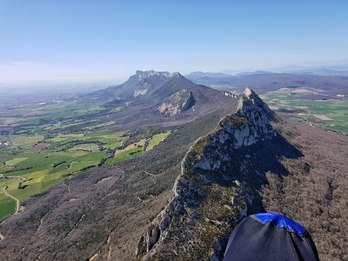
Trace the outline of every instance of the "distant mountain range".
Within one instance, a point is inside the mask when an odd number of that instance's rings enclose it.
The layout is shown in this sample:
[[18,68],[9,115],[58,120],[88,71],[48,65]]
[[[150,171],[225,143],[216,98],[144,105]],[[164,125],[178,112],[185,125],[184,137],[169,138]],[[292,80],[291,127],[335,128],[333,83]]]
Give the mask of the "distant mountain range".
[[274,71],[278,72],[283,72],[299,74],[309,74],[313,75],[332,76],[348,76],[348,64],[339,64],[341,65],[315,66],[300,66],[292,67],[278,68],[280,69]]
[[188,76],[189,79],[198,84],[203,84],[215,88],[229,90],[241,93],[245,87],[250,86],[260,94],[270,91],[278,90],[280,88],[287,87],[291,88],[298,87],[310,87],[322,90],[326,95],[334,97],[339,94],[348,95],[348,76],[326,76],[306,74],[284,73],[276,73],[261,71],[251,73],[242,73],[234,76],[218,77],[209,76],[197,77]]
[[223,77],[230,77],[233,75],[222,73],[203,72],[197,71],[198,72],[193,72],[186,76],[189,79],[196,79],[206,77],[218,78]]

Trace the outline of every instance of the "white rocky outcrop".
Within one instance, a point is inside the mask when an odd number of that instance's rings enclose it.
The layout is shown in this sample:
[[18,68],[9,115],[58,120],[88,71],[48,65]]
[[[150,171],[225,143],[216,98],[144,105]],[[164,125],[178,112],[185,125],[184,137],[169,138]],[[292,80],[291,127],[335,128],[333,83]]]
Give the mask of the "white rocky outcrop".
[[154,70],[147,71],[143,71],[137,70],[136,73],[137,78],[138,76],[139,81],[140,81],[149,77],[154,76],[159,76],[165,78],[170,78],[174,76],[181,75],[177,72],[171,73],[163,71],[163,72],[154,71]]
[[152,70],[148,71],[141,71],[137,70],[135,75],[131,77],[134,82],[134,79],[137,83],[136,82],[136,87],[133,93],[134,98],[135,97],[142,96],[146,94],[154,88],[158,82],[164,82],[174,77],[180,76],[180,74],[176,72],[173,73],[165,72],[166,71],[160,72]]
[[149,90],[154,86],[150,83],[145,79],[145,80],[140,81],[137,85],[137,89],[134,90],[133,96],[136,97],[143,95],[144,95],[149,92]]
[[136,89],[134,92],[133,96],[136,97],[144,95],[149,91],[149,88],[143,88],[139,89]]
[[189,109],[194,105],[195,101],[192,92],[189,91],[185,89],[182,89],[169,97],[158,107],[158,111],[163,114],[171,116],[174,116],[180,113]]

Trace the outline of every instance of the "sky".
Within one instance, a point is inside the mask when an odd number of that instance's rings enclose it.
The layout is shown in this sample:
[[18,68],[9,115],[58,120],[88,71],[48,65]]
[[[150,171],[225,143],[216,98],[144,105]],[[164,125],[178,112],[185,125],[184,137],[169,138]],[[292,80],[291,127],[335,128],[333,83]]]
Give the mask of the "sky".
[[57,1],[37,0],[0,0],[0,87],[11,88],[16,85],[75,83],[117,83],[126,79],[137,70],[177,71],[186,74],[194,71],[227,72],[238,72],[294,66],[302,66],[348,64],[348,1],[344,0],[321,1],[303,0],[246,0],[242,1],[166,0],[112,0],[61,0]]

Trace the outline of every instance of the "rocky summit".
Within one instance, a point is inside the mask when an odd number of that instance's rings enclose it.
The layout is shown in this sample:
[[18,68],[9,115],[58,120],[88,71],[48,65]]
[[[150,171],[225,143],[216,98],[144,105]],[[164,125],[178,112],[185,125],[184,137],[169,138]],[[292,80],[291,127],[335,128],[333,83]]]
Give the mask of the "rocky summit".
[[202,260],[209,256],[214,260],[221,258],[223,247],[226,237],[236,223],[247,214],[247,208],[257,201],[257,195],[256,190],[264,180],[260,170],[260,164],[254,168],[253,159],[250,148],[260,142],[266,143],[270,140],[278,137],[277,133],[269,122],[276,119],[268,106],[248,87],[239,99],[237,111],[222,118],[215,130],[207,135],[200,138],[193,144],[182,161],[181,166],[181,172],[174,185],[174,197],[165,208],[151,223],[146,234],[140,238],[137,251],[137,258],[143,260]]
[[154,89],[159,85],[162,84],[169,79],[176,76],[180,75],[179,73],[159,72],[153,70],[149,71],[140,71],[138,70],[134,76],[137,80],[138,82],[134,91],[133,96],[136,97],[141,96],[146,94],[150,91]]

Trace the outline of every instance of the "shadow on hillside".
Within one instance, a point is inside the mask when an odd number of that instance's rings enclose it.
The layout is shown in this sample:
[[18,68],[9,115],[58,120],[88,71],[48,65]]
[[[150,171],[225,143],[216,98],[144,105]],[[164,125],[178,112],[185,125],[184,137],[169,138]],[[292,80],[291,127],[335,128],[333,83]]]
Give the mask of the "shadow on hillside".
[[255,189],[260,189],[263,184],[264,186],[267,182],[265,175],[268,172],[276,174],[280,176],[286,176],[290,174],[286,167],[280,162],[285,159],[297,159],[303,156],[302,152],[280,135],[279,135],[271,140],[261,141],[251,146],[243,147],[226,153],[230,155],[231,160],[225,165],[225,171],[215,172],[195,170],[208,177],[211,182],[223,186],[231,186],[235,180],[239,180],[241,182],[245,182]]
[[274,175],[285,176],[291,174],[282,162],[285,159],[298,159],[304,156],[302,152],[280,135],[279,135],[271,140],[261,141],[251,146],[243,147],[237,150],[233,149],[229,152],[225,152],[230,155],[231,160],[227,163],[224,171],[214,172],[209,171],[197,170],[197,174],[203,175],[208,178],[211,184],[216,184],[225,187],[235,186],[235,181],[237,180],[242,183],[247,184],[248,187],[252,189],[254,196],[254,201],[250,209],[251,213],[264,211],[259,197],[257,192],[265,185],[268,184],[266,173],[273,173]]

